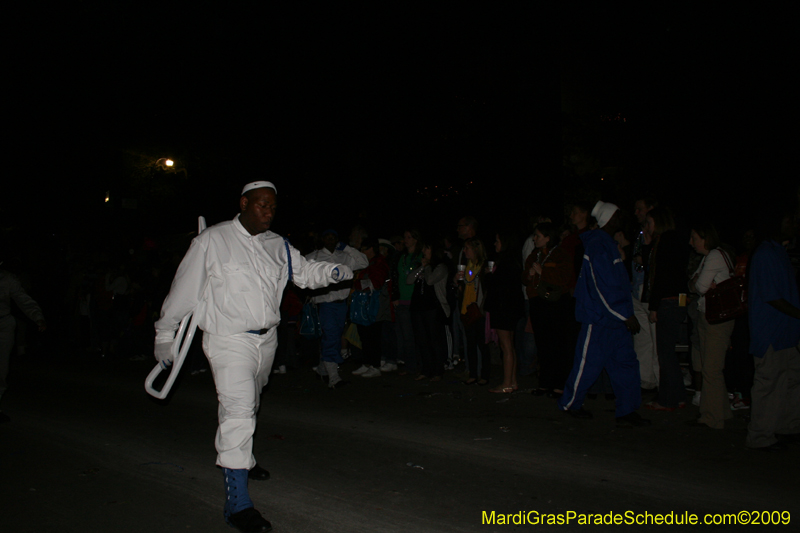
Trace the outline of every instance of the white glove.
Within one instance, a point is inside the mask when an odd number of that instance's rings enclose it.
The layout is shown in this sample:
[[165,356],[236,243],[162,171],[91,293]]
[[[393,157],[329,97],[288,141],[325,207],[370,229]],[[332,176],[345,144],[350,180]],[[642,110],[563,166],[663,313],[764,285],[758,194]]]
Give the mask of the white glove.
[[165,369],[172,365],[172,342],[168,343],[161,343],[155,344],[154,354],[156,359],[161,365]]
[[331,276],[334,281],[343,281],[353,279],[353,272],[351,268],[345,265],[337,265],[331,273]]

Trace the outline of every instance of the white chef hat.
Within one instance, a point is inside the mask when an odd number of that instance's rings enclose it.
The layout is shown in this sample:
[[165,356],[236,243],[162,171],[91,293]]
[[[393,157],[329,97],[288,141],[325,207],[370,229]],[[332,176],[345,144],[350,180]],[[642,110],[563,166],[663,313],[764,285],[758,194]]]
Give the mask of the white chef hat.
[[268,181],[255,181],[245,185],[242,191],[242,195],[246,194],[248,191],[259,188],[270,188],[274,190],[277,195],[277,190],[274,184]]
[[597,221],[598,227],[603,228],[619,208],[615,204],[608,202],[598,201],[592,210],[591,214]]

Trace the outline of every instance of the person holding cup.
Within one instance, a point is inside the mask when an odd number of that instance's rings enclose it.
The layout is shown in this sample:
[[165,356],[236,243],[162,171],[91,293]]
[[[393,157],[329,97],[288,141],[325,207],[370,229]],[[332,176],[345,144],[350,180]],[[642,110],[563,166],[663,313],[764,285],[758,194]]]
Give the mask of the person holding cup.
[[[485,342],[485,316],[483,308],[485,297],[483,282],[486,265],[486,255],[485,248],[481,240],[475,236],[465,241],[464,256],[467,261],[467,265],[460,265],[455,276],[455,281],[459,284],[460,298],[460,317],[465,329],[469,372],[469,378],[463,383],[467,385],[487,385],[490,373],[490,362],[489,351]],[[477,357],[480,348],[480,365]]]
[[530,316],[536,342],[539,361],[539,387],[532,392],[536,395],[547,395],[558,398],[563,392],[563,387],[571,369],[574,346],[573,341],[574,320],[570,289],[573,273],[572,259],[568,252],[559,247],[560,239],[560,230],[552,223],[542,223],[537,226],[534,236],[534,243],[536,247],[527,259],[522,274],[522,281],[529,299]]
[[519,288],[519,277],[522,267],[519,257],[516,235],[509,231],[502,231],[496,235],[494,246],[498,262],[489,261],[485,283],[487,293],[485,307],[489,317],[490,327],[496,331],[502,353],[503,369],[503,382],[489,391],[496,393],[510,393],[518,389],[516,373],[517,365],[516,352],[514,346],[514,334],[517,324],[524,314],[524,298]]
[[444,255],[443,248],[438,240],[431,240],[422,246],[422,258],[419,265],[408,273],[406,282],[414,285],[410,306],[410,312],[415,343],[419,348],[421,373],[416,377],[417,381],[429,378],[432,382],[442,381],[447,354],[446,323],[451,313],[447,298],[447,282],[450,277],[447,259]]

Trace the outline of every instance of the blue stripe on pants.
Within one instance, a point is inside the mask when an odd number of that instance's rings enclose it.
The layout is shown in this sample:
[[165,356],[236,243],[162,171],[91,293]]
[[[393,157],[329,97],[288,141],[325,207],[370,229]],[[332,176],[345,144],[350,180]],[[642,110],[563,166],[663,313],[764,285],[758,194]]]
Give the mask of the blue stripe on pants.
[[613,329],[583,323],[576,347],[573,367],[565,385],[564,392],[558,403],[562,410],[576,410],[581,408],[587,392],[605,367],[610,378],[616,399],[616,417],[620,417],[637,410],[641,404],[639,366],[633,347],[632,335],[625,328]]

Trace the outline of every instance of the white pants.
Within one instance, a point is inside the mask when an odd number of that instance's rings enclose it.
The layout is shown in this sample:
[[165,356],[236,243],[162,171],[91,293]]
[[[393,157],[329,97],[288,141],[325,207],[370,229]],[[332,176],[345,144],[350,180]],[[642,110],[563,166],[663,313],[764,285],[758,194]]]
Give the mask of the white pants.
[[277,347],[277,328],[273,328],[263,335],[244,333],[229,336],[203,335],[203,349],[209,361],[218,394],[219,406],[218,414],[219,422],[215,443],[218,454],[216,464],[222,467],[232,469],[250,469],[257,464],[252,452],[257,410],[258,412],[261,391],[268,381]]
[[[650,389],[657,387],[659,383],[660,373],[656,345],[656,325],[649,322],[649,308],[647,303],[643,303],[634,294],[633,301],[634,313],[641,327],[640,332],[633,336],[634,344],[634,348],[639,362],[641,385],[643,388]],[[638,296],[641,296],[641,287],[640,292]]]

